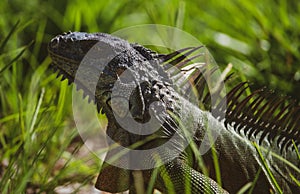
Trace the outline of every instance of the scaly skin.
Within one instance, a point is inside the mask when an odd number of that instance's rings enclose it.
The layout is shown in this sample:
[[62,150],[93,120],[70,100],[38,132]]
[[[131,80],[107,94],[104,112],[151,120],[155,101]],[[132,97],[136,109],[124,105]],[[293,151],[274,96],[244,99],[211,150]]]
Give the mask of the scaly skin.
[[[150,141],[142,144],[137,149],[146,150],[171,141],[171,145],[165,147],[161,152],[155,153],[147,158],[134,158],[141,166],[155,163],[158,155],[160,159],[167,159],[168,161],[165,165],[151,169],[141,171],[146,188],[153,172],[158,172],[154,187],[164,193],[170,192],[170,188],[166,183],[166,179],[170,179],[173,184],[176,193],[190,192],[195,193],[219,193],[236,192],[247,183],[254,180],[258,171],[262,170],[257,178],[257,183],[254,187],[253,193],[268,193],[272,190],[276,192],[275,186],[267,172],[259,155],[252,142],[259,144],[263,147],[272,149],[266,151],[262,147],[262,153],[270,170],[284,193],[295,193],[300,191],[289,175],[291,174],[299,180],[300,178],[299,172],[280,160],[275,154],[279,155],[299,168],[299,160],[291,147],[283,151],[276,145],[269,142],[267,138],[259,142],[261,134],[249,138],[245,135],[236,131],[232,125],[225,127],[224,123],[213,117],[210,112],[203,111],[176,92],[174,84],[168,73],[161,65],[163,58],[150,50],[136,44],[131,44],[124,40],[107,34],[99,33],[92,34],[77,32],[69,32],[52,39],[48,48],[54,70],[58,69],[60,73],[72,83],[75,79],[75,74],[78,70],[80,63],[91,48],[96,46],[100,54],[91,56],[89,68],[74,82],[88,95],[95,101],[97,108],[106,114],[108,120],[107,135],[124,147],[128,147],[149,137],[155,137]],[[119,168],[104,162],[95,187],[101,190],[114,193],[129,190],[133,193],[138,192],[132,187],[135,171]],[[214,145],[219,161],[223,189],[213,180],[216,179],[211,150],[203,155],[203,159],[209,171],[209,177],[205,176],[201,171],[192,149],[192,144],[200,147],[205,134],[209,130],[219,135]],[[123,118],[131,116],[136,122],[145,123],[154,118],[162,123],[161,128],[150,135],[139,135],[130,133],[119,124],[114,113]],[[112,97],[112,89],[118,80],[122,89],[113,102]],[[181,123],[192,136],[193,142],[185,149],[183,143],[189,140]],[[129,114],[123,111],[124,98],[129,106]],[[131,79],[123,79],[122,75],[125,71],[130,73]],[[107,157],[113,156],[116,152],[112,150],[107,153]],[[173,134],[179,134],[180,139],[172,140]],[[95,77],[99,77],[96,83],[92,83]],[[147,131],[147,128],[139,128],[138,130]],[[112,106],[114,102],[121,106]],[[182,151],[177,157],[177,150]],[[150,106],[155,102],[157,106]]]

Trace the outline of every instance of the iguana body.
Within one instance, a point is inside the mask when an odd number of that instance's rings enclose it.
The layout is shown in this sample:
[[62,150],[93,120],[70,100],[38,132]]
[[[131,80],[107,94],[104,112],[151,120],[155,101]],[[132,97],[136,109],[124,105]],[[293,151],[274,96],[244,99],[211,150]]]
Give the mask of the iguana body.
[[[154,187],[164,193],[171,192],[170,187],[165,182],[169,178],[176,193],[190,192],[195,193],[219,193],[236,192],[243,186],[257,177],[257,181],[253,189],[253,193],[262,193],[277,192],[276,185],[271,179],[263,163],[267,164],[277,183],[284,193],[299,193],[300,189],[292,179],[290,174],[300,181],[299,160],[291,141],[294,140],[299,150],[299,106],[283,105],[279,108],[279,103],[274,102],[259,106],[267,97],[262,98],[254,94],[239,101],[240,93],[246,88],[245,84],[240,84],[227,94],[229,111],[224,110],[222,100],[216,105],[220,114],[226,112],[226,120],[221,120],[207,111],[200,110],[197,105],[183,98],[184,92],[177,92],[175,87],[184,83],[173,82],[176,75],[170,75],[170,68],[165,68],[160,64],[168,62],[175,65],[186,63],[180,52],[175,52],[168,55],[159,55],[137,44],[131,44],[124,40],[107,34],[99,33],[92,34],[75,32],[70,32],[53,38],[49,45],[49,52],[53,62],[52,66],[60,72],[64,77],[73,82],[80,63],[91,48],[98,44],[97,51],[102,54],[92,56],[86,75],[81,76],[75,82],[97,105],[98,109],[105,113],[108,119],[107,133],[110,138],[124,147],[129,147],[150,137],[151,140],[143,143],[136,149],[143,150],[154,148],[171,141],[170,145],[148,157],[130,158],[132,162],[144,169],[143,167],[156,162],[158,157],[166,161],[165,165],[141,171],[145,187],[150,180],[153,172],[157,172]],[[132,186],[136,171],[119,168],[104,162],[96,184],[98,189],[110,192],[120,192],[130,189],[131,192],[139,192]],[[200,147],[205,135],[208,130],[219,135],[214,145],[219,162],[223,190],[216,182],[215,167],[212,157],[212,149],[203,155],[203,160],[209,171],[208,176],[204,175],[199,165],[199,158],[192,152],[192,144],[185,149],[186,141]],[[117,117],[133,119],[137,122],[143,124],[153,119],[161,124],[160,128],[151,134],[141,135],[128,132],[118,121]],[[253,143],[254,142],[262,146],[261,152],[265,159],[264,163]],[[112,91],[117,81],[120,88],[114,96]],[[196,74],[195,85],[200,92],[202,88],[196,81],[200,77]],[[93,87],[91,84],[93,75],[99,77]],[[288,165],[276,156],[277,155],[289,161],[293,165]],[[134,130],[147,132],[148,128],[138,127]],[[184,128],[191,134],[193,142],[190,142]],[[279,110],[279,114],[272,117],[268,114]],[[192,52],[198,48],[188,48],[182,51]],[[107,157],[112,156],[117,153],[112,149]],[[124,104],[129,107],[129,112],[123,111]],[[173,140],[172,137],[177,133],[179,138]],[[252,112],[253,118],[249,118],[248,112]],[[127,77],[122,75],[128,73]],[[269,118],[260,119],[265,116]],[[177,155],[178,151],[183,151]]]

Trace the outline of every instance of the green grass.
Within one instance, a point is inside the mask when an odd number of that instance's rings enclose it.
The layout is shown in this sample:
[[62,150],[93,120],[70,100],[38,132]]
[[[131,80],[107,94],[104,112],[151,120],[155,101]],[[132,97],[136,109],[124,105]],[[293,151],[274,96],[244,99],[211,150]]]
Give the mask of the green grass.
[[26,189],[38,188],[40,192],[52,193],[57,186],[76,183],[92,185],[99,170],[100,161],[93,155],[81,155],[82,142],[77,140],[78,133],[72,119],[71,98],[71,87],[55,78],[55,74],[48,70],[50,60],[47,56],[47,44],[52,37],[64,31],[112,32],[133,25],[154,23],[175,26],[184,30],[195,36],[209,48],[218,64],[223,68],[232,63],[236,76],[254,83],[253,87],[258,88],[265,85],[281,94],[287,94],[300,101],[300,55],[299,51],[300,37],[300,5],[295,1],[282,0],[278,1],[267,0],[263,1],[258,0],[248,1],[239,0],[223,1],[214,0],[210,1],[204,1],[156,0],[151,2],[137,1],[95,1],[66,0],[62,2],[54,1],[28,0],[30,1],[13,0],[0,2],[0,178],[0,192],[5,193],[25,193]]

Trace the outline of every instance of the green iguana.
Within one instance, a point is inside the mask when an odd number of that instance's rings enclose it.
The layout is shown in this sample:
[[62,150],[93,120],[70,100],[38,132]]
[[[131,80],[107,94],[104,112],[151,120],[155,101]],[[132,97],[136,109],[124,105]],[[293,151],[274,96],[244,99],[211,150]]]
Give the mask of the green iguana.
[[[96,188],[109,192],[121,192],[129,189],[131,193],[143,192],[134,186],[137,178],[142,181],[142,185],[147,189],[149,181],[154,180],[154,188],[164,193],[234,193],[250,182],[255,182],[251,188],[253,193],[300,193],[300,188],[296,182],[300,180],[300,160],[298,155],[300,140],[300,106],[295,102],[289,103],[283,98],[277,98],[271,93],[264,90],[258,90],[249,95],[243,96],[248,86],[247,82],[238,84],[223,97],[219,96],[215,102],[208,103],[214,94],[204,94],[205,83],[204,74],[194,66],[188,78],[183,77],[184,67],[191,63],[192,59],[201,55],[190,56],[195,52],[199,52],[202,46],[182,49],[168,54],[159,54],[138,44],[132,44],[122,39],[102,33],[69,32],[54,37],[49,44],[48,49],[52,62],[52,66],[63,78],[72,82],[95,102],[99,111],[106,114],[108,120],[107,135],[111,138],[110,143],[116,142],[121,146],[137,151],[151,151],[144,155],[129,155],[113,163],[104,162],[96,183]],[[199,151],[208,131],[218,135],[212,148],[201,156],[194,151],[195,146]],[[195,102],[188,100],[191,93],[187,88],[191,82],[199,98]],[[213,154],[217,155],[221,176],[222,187],[217,184],[217,172]],[[214,112],[200,110],[198,100],[209,106]],[[105,156],[109,159],[121,150],[111,150]],[[146,125],[151,122],[160,124],[157,130],[151,125]],[[206,165],[206,174],[201,166],[201,161]],[[205,71],[208,75],[213,74],[214,69]],[[86,67],[82,70],[79,69],[83,62]],[[138,124],[134,127],[131,123]],[[164,165],[159,164],[160,160]]]

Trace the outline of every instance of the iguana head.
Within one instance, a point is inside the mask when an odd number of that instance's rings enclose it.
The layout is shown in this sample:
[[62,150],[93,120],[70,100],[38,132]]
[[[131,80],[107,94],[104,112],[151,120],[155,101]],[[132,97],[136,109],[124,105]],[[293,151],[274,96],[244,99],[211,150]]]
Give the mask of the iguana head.
[[[124,40],[107,34],[101,33],[68,32],[57,36],[52,39],[48,46],[49,54],[52,60],[52,67],[56,70],[71,82],[75,82],[77,88],[83,89],[84,93],[97,104],[98,110],[102,109],[107,115],[109,119],[114,117],[117,113],[117,116],[124,117],[130,113],[135,120],[139,122],[144,122],[148,121],[150,117],[148,109],[152,102],[160,100],[162,97],[161,90],[171,84],[168,74],[159,66],[159,59],[148,50],[143,47],[136,44],[131,44]],[[125,110],[128,105],[128,111]]]
[[[51,40],[48,46],[48,50],[52,60],[56,60],[58,63],[62,63],[63,57],[68,63],[71,59],[74,62],[80,63],[83,58],[94,45],[100,41],[111,45],[111,49],[117,52],[130,46],[128,42],[120,38],[103,33],[97,33],[75,32],[70,32],[69,32],[58,35]],[[64,64],[59,64],[62,65]]]

